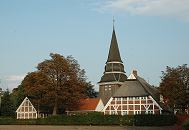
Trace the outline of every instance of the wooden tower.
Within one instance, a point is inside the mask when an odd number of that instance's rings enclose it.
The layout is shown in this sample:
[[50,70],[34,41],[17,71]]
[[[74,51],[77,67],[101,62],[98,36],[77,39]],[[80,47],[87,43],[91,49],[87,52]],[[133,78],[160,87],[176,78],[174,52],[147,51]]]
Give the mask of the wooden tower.
[[116,91],[123,83],[123,82],[127,80],[127,76],[125,74],[124,67],[123,63],[121,59],[118,45],[116,37],[115,29],[113,28],[111,43],[110,45],[108,58],[106,63],[104,72],[99,83],[99,95],[102,100],[105,106],[106,104],[110,98],[111,97],[113,96]]

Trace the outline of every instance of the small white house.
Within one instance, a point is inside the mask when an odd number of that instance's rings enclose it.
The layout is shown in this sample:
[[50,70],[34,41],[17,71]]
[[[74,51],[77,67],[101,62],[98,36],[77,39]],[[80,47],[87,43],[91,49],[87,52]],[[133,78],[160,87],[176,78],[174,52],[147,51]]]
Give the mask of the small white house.
[[28,98],[26,97],[16,111],[17,115],[17,119],[37,119],[37,111],[36,110]]

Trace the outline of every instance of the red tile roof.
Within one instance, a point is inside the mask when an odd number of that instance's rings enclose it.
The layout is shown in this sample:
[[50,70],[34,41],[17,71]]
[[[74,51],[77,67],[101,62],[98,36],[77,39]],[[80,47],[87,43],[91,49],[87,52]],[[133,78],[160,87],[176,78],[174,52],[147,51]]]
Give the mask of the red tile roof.
[[100,100],[99,98],[88,98],[86,99],[81,99],[80,101],[80,105],[78,111],[94,111],[96,108]]

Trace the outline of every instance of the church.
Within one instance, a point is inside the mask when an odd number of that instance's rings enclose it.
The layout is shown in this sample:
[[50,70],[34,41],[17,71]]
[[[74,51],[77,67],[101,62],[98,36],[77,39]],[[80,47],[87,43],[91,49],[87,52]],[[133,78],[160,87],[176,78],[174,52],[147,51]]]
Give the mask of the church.
[[[153,87],[142,78],[138,74],[136,70],[133,70],[131,74],[127,76],[125,71],[123,62],[122,62],[117,41],[116,35],[114,27],[113,28],[112,36],[111,40],[108,57],[107,61],[105,65],[104,72],[102,76],[100,81],[98,82],[99,86],[99,98],[94,98],[80,99],[80,105],[78,109],[74,111],[65,111],[69,115],[80,113],[101,112],[105,115],[125,115],[148,114],[162,114],[163,108],[162,102],[160,100],[160,95],[158,90],[154,87]],[[17,119],[36,119],[40,116],[35,108],[27,97],[26,97],[17,110]],[[42,113],[41,118],[46,116]]]
[[108,57],[103,74],[100,81],[98,82],[99,86],[99,97],[102,101],[104,105],[104,107],[101,111],[106,115],[126,115],[147,114],[161,114],[163,109],[160,100],[160,95],[158,90],[154,87],[153,87],[148,83],[141,77],[138,75],[136,70],[133,70],[131,74],[128,77],[124,69],[124,65],[121,59],[115,31],[114,26],[113,28],[112,36],[111,40]]

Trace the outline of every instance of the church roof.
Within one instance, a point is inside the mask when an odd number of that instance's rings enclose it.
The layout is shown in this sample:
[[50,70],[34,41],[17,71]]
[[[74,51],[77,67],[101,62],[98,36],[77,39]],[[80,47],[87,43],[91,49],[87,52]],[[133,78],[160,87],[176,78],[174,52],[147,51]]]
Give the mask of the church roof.
[[149,95],[148,93],[143,87],[137,80],[131,79],[133,80],[128,80],[124,82],[122,86],[118,89],[114,95],[114,97],[135,97],[133,96],[137,97],[135,96],[139,97],[140,95],[140,97]]
[[127,80],[127,78],[125,74],[121,73],[105,73],[102,77],[100,83],[105,82],[123,82]]
[[138,76],[137,75],[136,79],[130,79],[124,82],[122,86],[118,89],[114,95],[114,97],[136,97],[147,96],[151,95],[156,101],[159,101],[159,91],[155,88],[153,87],[149,84],[142,78]]
[[123,82],[127,80],[127,76],[125,75],[124,66],[121,59],[118,45],[116,36],[114,28],[113,29],[112,36],[109,52],[107,61],[105,66],[105,70],[103,76],[102,75],[100,82],[98,83],[113,82]]
[[159,94],[160,94],[158,89],[152,86],[148,83],[142,78],[139,76],[137,76],[137,80],[141,83],[144,88],[149,94],[150,95],[158,102],[159,102]]
[[122,62],[120,55],[119,49],[116,36],[115,31],[113,28],[111,43],[109,51],[109,53],[107,61],[108,62],[116,61],[117,62]]

